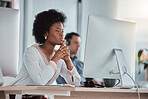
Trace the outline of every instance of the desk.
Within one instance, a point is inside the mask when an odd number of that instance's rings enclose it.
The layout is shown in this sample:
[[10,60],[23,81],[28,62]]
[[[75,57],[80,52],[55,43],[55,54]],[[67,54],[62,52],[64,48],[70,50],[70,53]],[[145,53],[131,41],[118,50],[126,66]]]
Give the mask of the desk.
[[[16,99],[21,99],[22,95],[27,94],[36,94],[40,95],[47,94],[49,98],[50,99],[138,99],[137,97],[137,93],[136,89],[127,89],[109,88],[94,88],[76,87],[69,87],[49,86],[20,86],[18,87],[0,87],[0,95],[5,94],[5,99],[9,99],[8,95],[11,94],[15,94],[17,95]],[[143,89],[139,90],[141,97],[141,99],[148,99],[148,89],[146,90],[144,89],[142,90]],[[2,99],[1,97],[0,99]]]

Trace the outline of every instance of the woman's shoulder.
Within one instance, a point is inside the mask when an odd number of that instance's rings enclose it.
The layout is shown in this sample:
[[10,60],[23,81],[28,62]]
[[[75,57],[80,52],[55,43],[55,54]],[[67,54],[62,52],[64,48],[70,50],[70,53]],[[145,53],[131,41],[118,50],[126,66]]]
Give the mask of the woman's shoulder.
[[38,46],[39,45],[35,44],[31,46],[27,48],[26,48],[24,53],[37,53],[38,51],[37,50]]

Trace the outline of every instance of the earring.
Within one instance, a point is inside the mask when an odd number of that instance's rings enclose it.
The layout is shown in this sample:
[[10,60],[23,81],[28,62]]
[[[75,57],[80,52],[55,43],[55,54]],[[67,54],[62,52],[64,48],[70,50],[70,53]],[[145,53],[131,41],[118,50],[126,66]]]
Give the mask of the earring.
[[45,39],[47,39],[47,36],[45,36]]

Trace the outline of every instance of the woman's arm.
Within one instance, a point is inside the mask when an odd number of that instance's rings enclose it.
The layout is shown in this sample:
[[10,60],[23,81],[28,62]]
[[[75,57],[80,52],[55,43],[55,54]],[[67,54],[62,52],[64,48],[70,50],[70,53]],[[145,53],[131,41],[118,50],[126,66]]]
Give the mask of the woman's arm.
[[43,64],[39,63],[44,61],[41,61],[39,57],[40,57],[40,55],[38,51],[33,47],[31,47],[27,49],[24,54],[23,61],[28,73],[29,73],[29,75],[34,82],[39,85],[44,85],[51,80],[56,72],[57,65],[54,63],[56,62],[50,61],[49,64],[42,65],[44,64],[42,63]]
[[65,80],[68,84],[79,85],[81,81],[81,78],[74,66],[73,66],[72,70],[69,70],[67,67],[66,63],[63,61],[62,64],[61,72],[60,73],[61,75]]

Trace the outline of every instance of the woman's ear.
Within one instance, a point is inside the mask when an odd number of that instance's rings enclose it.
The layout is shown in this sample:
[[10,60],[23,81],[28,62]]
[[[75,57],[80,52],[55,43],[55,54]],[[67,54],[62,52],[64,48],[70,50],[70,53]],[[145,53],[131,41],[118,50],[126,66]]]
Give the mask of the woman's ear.
[[47,31],[44,35],[44,38],[47,39],[48,37],[48,33]]

